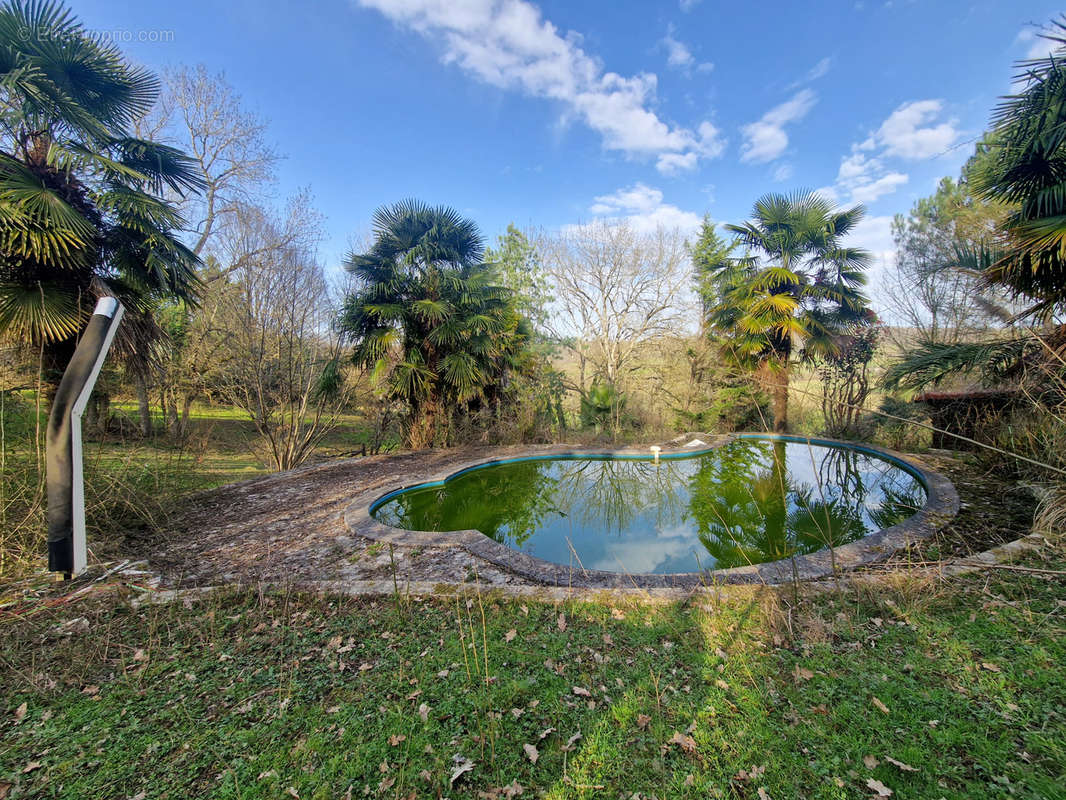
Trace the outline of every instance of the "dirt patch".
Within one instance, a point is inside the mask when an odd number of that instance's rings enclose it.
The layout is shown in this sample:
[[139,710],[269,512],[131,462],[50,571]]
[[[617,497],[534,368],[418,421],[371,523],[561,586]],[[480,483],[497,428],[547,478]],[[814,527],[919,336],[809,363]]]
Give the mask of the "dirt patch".
[[407,475],[501,452],[501,448],[463,448],[445,451],[426,451],[343,460],[241,482],[185,499],[188,508],[171,517],[161,535],[138,543],[131,554],[146,558],[170,586],[189,586],[213,583],[306,580],[331,581],[389,579],[395,574],[399,581],[476,580],[499,585],[522,581],[458,548],[393,548],[349,534],[341,514],[356,493],[403,484]]

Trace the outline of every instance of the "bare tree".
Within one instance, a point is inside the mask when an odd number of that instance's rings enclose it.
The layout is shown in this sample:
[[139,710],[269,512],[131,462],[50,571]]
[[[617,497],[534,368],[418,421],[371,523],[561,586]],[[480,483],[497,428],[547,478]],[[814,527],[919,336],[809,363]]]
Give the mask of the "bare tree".
[[948,344],[975,339],[994,328],[1002,326],[1013,310],[1008,299],[982,286],[976,272],[961,268],[960,264],[967,260],[966,254],[981,249],[1006,213],[1005,207],[973,198],[966,181],[943,178],[933,195],[918,200],[907,215],[896,215],[891,226],[896,249],[895,263],[883,278],[881,287],[893,329],[886,331],[893,344],[905,349],[916,340]]
[[[173,198],[186,219],[189,243],[198,256],[221,256],[219,234],[247,206],[259,201],[267,184],[273,180],[277,155],[265,141],[266,122],[242,107],[240,97],[222,74],[211,75],[204,66],[182,67],[165,72],[163,93],[155,108],[135,125],[137,135],[175,144],[195,159],[205,188],[202,194]],[[184,436],[190,405],[205,385],[203,370],[222,340],[217,334],[217,313],[226,293],[225,287],[216,291],[212,284],[244,266],[242,262],[228,262],[225,269],[218,269],[220,259],[216,257],[202,276],[207,284],[199,309],[163,308],[163,326],[171,336],[130,354],[129,367],[137,395],[143,436],[152,434],[150,395],[157,390],[168,432],[173,439]],[[263,254],[245,251],[241,253],[245,263]]]
[[600,377],[611,385],[623,385],[641,345],[659,336],[679,334],[690,320],[689,267],[683,236],[677,231],[660,228],[649,234],[638,233],[628,221],[599,221],[571,227],[542,245],[545,261],[554,285],[555,305],[550,327],[555,337],[567,343],[577,360],[579,373],[576,389],[584,395],[592,378]]
[[217,229],[233,218],[244,205],[254,204],[264,185],[272,181],[278,156],[265,141],[266,121],[242,108],[241,98],[221,73],[212,75],[202,63],[193,67],[184,66],[165,73],[165,89],[158,113],[158,122],[197,163],[205,187],[200,197],[187,199],[183,209],[194,237],[191,247],[198,255],[204,252]]
[[[290,469],[305,461],[335,422],[343,398],[345,377],[340,360],[340,343],[332,325],[338,308],[315,249],[318,230],[307,227],[309,203],[305,194],[291,202],[287,218],[279,221],[259,209],[243,207],[232,225],[236,245],[247,250],[232,254],[242,266],[230,276],[236,293],[228,312],[230,333],[226,347],[228,358],[221,386],[225,399],[248,414],[276,469]],[[247,252],[258,254],[249,260]]]

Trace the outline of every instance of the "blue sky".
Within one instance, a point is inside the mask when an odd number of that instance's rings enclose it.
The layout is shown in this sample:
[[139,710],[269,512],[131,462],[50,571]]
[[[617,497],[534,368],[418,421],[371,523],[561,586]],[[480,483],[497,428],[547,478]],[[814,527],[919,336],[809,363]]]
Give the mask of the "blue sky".
[[451,0],[325,0],[313,3],[237,0],[231,2],[82,0],[75,9],[88,28],[112,32],[132,58],[152,68],[200,63],[227,76],[249,108],[270,120],[269,136],[282,154],[276,198],[309,185],[328,223],[324,257],[336,264],[351,237],[366,233],[373,208],[408,196],[453,206],[470,215],[492,239],[510,222],[551,228],[598,217],[630,217],[636,225],[693,227],[706,212],[719,221],[740,222],[757,196],[769,190],[823,189],[843,203],[865,202],[869,213],[854,242],[886,257],[891,248],[888,220],[931,191],[940,176],[957,174],[998,97],[1009,90],[1013,61],[1041,48],[1031,24],[1044,24],[1060,11],[1056,3],[1033,0],[980,0],[976,2],[766,2],[751,4],[688,0],[650,4]]

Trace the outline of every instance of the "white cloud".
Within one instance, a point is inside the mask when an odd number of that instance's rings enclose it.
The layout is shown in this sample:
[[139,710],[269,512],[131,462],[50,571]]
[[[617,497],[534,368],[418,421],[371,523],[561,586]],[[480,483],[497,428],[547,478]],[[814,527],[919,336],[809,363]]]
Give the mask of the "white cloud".
[[884,147],[885,154],[910,159],[923,159],[938,155],[954,144],[960,135],[955,120],[932,124],[942,111],[943,103],[939,100],[930,99],[906,103],[898,107],[882,124],[874,136],[875,141]]
[[938,156],[951,147],[961,136],[955,121],[937,122],[943,110],[942,100],[928,99],[903,103],[887,117],[878,129],[859,142],[852,145],[851,154],[842,158],[834,186],[827,189],[837,201],[846,196],[849,202],[871,204],[909,182],[909,176],[901,171],[889,169],[885,164],[888,159],[917,160]]
[[789,85],[788,89],[791,90],[824,77],[829,72],[832,62],[832,58],[827,56],[821,59],[798,80]]
[[808,72],[805,77],[807,81],[814,81],[824,76],[829,71],[831,63],[831,57],[824,57],[813,67]]
[[679,6],[682,12],[688,13],[697,6],[702,0],[679,0]]
[[666,51],[668,65],[679,68],[685,68],[689,67],[694,63],[695,59],[690,49],[682,42],[674,38],[671,32],[660,41]]
[[674,205],[663,202],[663,191],[639,182],[608,195],[597,196],[588,211],[595,217],[611,221],[620,220],[628,221],[638,233],[650,233],[661,227],[668,230],[678,229],[685,233],[697,231],[702,223],[702,217],[692,212],[685,211]]
[[899,172],[887,170],[881,158],[875,157],[868,157],[864,154],[860,145],[853,145],[852,155],[842,158],[833,193],[838,197],[845,192],[850,194],[849,202],[869,204],[883,196],[894,192],[900,186],[908,182],[909,176]]
[[762,163],[774,160],[784,153],[788,145],[788,136],[784,129],[784,125],[801,120],[810,110],[818,98],[811,89],[804,89],[785,102],[772,109],[756,122],[743,126],[741,130],[745,138],[741,148],[741,160],[747,162]]
[[1059,43],[1050,41],[1040,36],[1040,30],[1033,27],[1028,27],[1019,32],[1014,43],[1026,46],[1025,59],[1037,59],[1046,57],[1063,46]]
[[841,199],[835,187],[831,186],[825,186],[814,190],[813,193],[821,196],[828,202],[835,206],[840,205]]
[[891,172],[869,182],[856,186],[852,189],[851,202],[867,204],[875,201],[882,196],[895,192],[898,187],[907,183],[909,179],[908,175],[896,172]]
[[601,62],[583,50],[575,34],[562,35],[550,21],[543,19],[539,8],[526,0],[354,0],[362,6],[378,10],[395,23],[409,28],[443,47],[443,62],[453,63],[487,84],[562,103],[568,111],[601,135],[604,147],[637,158],[656,157],[660,169],[669,173],[683,167],[694,168],[701,158],[714,158],[725,146],[713,125],[705,121],[695,130],[666,123],[650,108],[655,99],[657,77],[645,72],[628,78],[605,70]]
[[667,35],[658,42],[667,55],[667,64],[671,67],[679,70],[689,76],[693,68],[699,72],[709,72],[714,70],[714,64],[710,62],[703,62],[697,63],[696,59],[690,48],[683,42],[675,37],[675,27],[670,24]]
[[789,180],[793,174],[793,167],[789,164],[781,164],[776,167],[772,174],[772,179],[776,182],[781,182]]

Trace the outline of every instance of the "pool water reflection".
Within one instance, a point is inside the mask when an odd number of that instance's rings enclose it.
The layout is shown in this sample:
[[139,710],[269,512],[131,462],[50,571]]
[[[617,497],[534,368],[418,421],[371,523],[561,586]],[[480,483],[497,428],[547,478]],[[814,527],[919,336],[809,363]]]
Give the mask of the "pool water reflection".
[[917,477],[894,462],[851,448],[775,439],[742,438],[703,454],[662,460],[575,456],[510,461],[472,469],[436,486],[414,487],[394,495],[372,508],[373,517],[385,524],[410,530],[441,531],[476,529],[494,540],[552,562],[608,571],[636,573],[675,573],[736,566],[771,561],[846,543],[905,520],[925,504],[927,494]]

